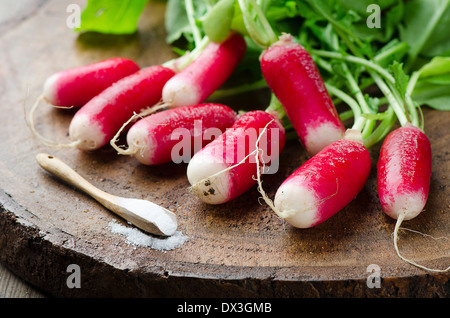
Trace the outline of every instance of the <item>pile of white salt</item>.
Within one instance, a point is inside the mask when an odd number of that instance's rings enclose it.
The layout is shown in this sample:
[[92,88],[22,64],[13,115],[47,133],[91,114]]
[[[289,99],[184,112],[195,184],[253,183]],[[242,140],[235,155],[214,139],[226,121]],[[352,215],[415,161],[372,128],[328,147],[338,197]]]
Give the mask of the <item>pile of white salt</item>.
[[136,228],[132,227],[128,227],[120,224],[113,220],[108,225],[112,233],[118,234],[126,237],[126,243],[136,246],[141,247],[149,247],[154,249],[163,251],[175,249],[185,243],[189,238],[180,231],[176,231],[172,236],[166,237],[158,237],[152,236],[143,232]]

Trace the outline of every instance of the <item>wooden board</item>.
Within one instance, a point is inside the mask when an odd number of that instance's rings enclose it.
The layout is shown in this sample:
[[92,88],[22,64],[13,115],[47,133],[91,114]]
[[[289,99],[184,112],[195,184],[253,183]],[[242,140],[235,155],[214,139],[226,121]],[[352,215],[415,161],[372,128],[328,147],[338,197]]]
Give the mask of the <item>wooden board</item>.
[[[132,158],[118,155],[108,147],[92,153],[84,153],[74,149],[49,149],[42,146],[33,136],[24,121],[24,106],[28,109],[41,92],[44,80],[53,72],[115,56],[122,56],[134,59],[142,66],[162,63],[174,55],[164,41],[164,3],[151,0],[139,25],[139,33],[127,36],[111,36],[95,34],[78,35],[66,27],[66,6],[71,3],[83,5],[82,1],[31,0],[21,2],[24,6],[3,16],[0,22],[0,103],[2,110],[0,160],[0,260],[17,275],[49,294],[60,297],[366,297],[449,297],[449,274],[427,273],[398,259],[393,247],[392,236],[394,221],[381,212],[376,192],[375,167],[378,147],[371,149],[373,164],[372,175],[363,190],[351,204],[331,219],[315,228],[304,230],[295,229],[284,223],[264,204],[259,204],[256,187],[231,203],[213,207],[202,203],[189,192],[185,165],[169,164],[155,167],[143,166]],[[48,175],[35,163],[35,155],[40,152],[48,152],[62,159],[95,185],[112,194],[148,199],[175,212],[179,218],[179,229],[189,240],[174,250],[162,250],[130,244],[125,237],[113,232],[110,226],[113,220],[124,227],[131,227],[85,195]],[[430,195],[425,212],[403,226],[437,237],[448,236],[450,226],[449,147],[450,114],[425,109],[426,130],[431,140],[434,160]],[[400,238],[400,247],[404,254],[426,266],[443,269],[450,264],[450,244],[448,240],[438,240],[402,230]],[[67,141],[67,130],[73,111],[58,110],[42,105],[36,113],[37,128],[42,134],[61,142]],[[270,198],[284,179],[308,158],[298,142],[291,141],[281,156],[281,167],[277,174],[263,177],[265,188]],[[267,91],[224,101],[236,109],[265,107],[268,100]],[[66,281],[71,273],[66,270],[70,264],[79,265],[81,272],[81,288],[69,288]],[[368,265],[377,264],[382,279],[380,288],[368,288]]]

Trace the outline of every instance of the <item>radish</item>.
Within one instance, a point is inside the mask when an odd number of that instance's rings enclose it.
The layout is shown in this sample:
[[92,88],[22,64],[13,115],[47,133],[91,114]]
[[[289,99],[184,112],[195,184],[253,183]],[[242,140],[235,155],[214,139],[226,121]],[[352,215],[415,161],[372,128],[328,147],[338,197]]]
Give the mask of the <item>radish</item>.
[[405,261],[420,268],[430,271],[439,272],[449,271],[450,267],[444,270],[432,269],[425,267],[405,258],[400,254],[398,246],[398,232],[403,221],[412,219],[418,216],[422,211],[426,204],[429,192],[432,163],[432,153],[429,139],[421,129],[407,122],[405,125],[392,131],[385,139],[380,150],[379,159],[377,165],[377,180],[378,194],[382,209],[390,217],[397,220],[394,231],[394,247],[399,257]]
[[177,73],[173,78],[168,81],[163,90],[163,102],[168,105],[174,107],[199,104],[203,102],[227,80],[243,57],[246,51],[246,44],[244,38],[238,33],[231,32],[227,38],[221,43],[210,42],[197,58]]
[[136,72],[141,68],[132,60],[118,57],[109,59],[95,63],[65,70],[54,74],[47,79],[44,85],[43,97],[46,101],[55,106],[70,107],[81,107],[98,94],[105,89],[122,78],[132,74]]
[[[317,153],[287,179],[277,191],[274,202],[269,199],[262,189],[258,173],[259,190],[264,199],[275,212],[296,227],[311,227],[326,220],[353,199],[364,185],[370,173],[370,157],[366,148],[382,140],[392,127],[396,116],[402,127],[394,131],[384,141],[377,166],[379,196],[383,210],[397,221],[394,232],[394,244],[398,256],[407,262],[420,268],[432,271],[450,271],[450,266],[443,270],[429,269],[401,256],[397,245],[399,228],[401,223],[417,216],[425,206],[429,189],[431,170],[431,147],[428,139],[420,128],[420,105],[411,98],[420,72],[416,72],[410,77],[404,72],[401,62],[391,63],[389,72],[376,63],[377,55],[374,60],[365,58],[364,43],[336,29],[338,37],[343,39],[354,56],[340,53],[317,50],[311,51],[315,55],[331,58],[340,64],[340,71],[351,93],[356,99],[328,83],[326,88],[351,107],[355,122],[352,128],[341,138],[344,131],[315,64],[304,48],[294,43],[290,35],[284,35],[277,39],[259,3],[252,1],[238,0],[243,19],[251,37],[265,50],[261,56],[261,68],[267,83],[282,104],[287,115],[309,154]],[[378,106],[368,102],[359,85],[359,72],[352,74],[345,63],[356,63],[360,69],[367,72],[383,94],[389,105],[385,113],[376,113]],[[317,13],[328,19],[320,6],[315,6]],[[332,185],[335,180],[334,191]]]
[[231,128],[227,129],[225,133],[207,145],[193,156],[188,165],[187,174],[193,193],[203,201],[209,204],[220,204],[228,202],[234,199],[250,189],[256,182],[255,176],[256,163],[253,155],[260,140],[264,141],[261,147],[266,159],[257,158],[267,164],[275,164],[278,159],[278,155],[284,147],[286,141],[285,130],[275,114],[264,111],[250,111],[240,116]]
[[363,144],[362,137],[360,131],[353,129],[348,129],[343,138],[327,146],[307,161],[288,177],[277,190],[273,204],[268,202],[264,193],[264,197],[276,214],[293,226],[299,228],[309,228],[324,222],[342,209],[354,199],[362,189],[369,177],[371,166],[370,154]]
[[76,143],[78,148],[82,150],[94,150],[102,147],[108,143],[127,120],[132,117],[134,112],[140,112],[146,108],[151,107],[160,101],[163,87],[168,80],[174,76],[175,72],[168,68],[159,65],[145,68],[133,74],[118,81],[95,97],[79,110],[72,119],[69,129],[70,138]]
[[332,101],[317,67],[310,55],[301,45],[293,42],[292,36],[286,34],[281,36],[279,41],[273,44],[263,52],[260,59],[262,72],[267,84],[283,106],[287,116],[291,122],[308,154],[313,155],[317,153],[326,146],[342,138],[345,132],[345,128]]
[[94,150],[102,147],[106,145],[130,118],[134,113],[143,111],[145,109],[151,107],[160,101],[163,87],[168,80],[176,73],[173,70],[166,67],[157,65],[141,69],[137,72],[121,79],[103,91],[92,99],[77,111],[70,124],[69,131],[69,135],[72,142],[67,144],[55,144],[44,137],[40,136],[34,128],[32,112],[30,112],[28,121],[30,127],[35,135],[39,138],[41,142],[49,147],[57,148],[76,147],[81,150]]
[[[127,141],[129,148],[125,150],[121,149],[115,145],[114,140],[111,141],[111,145],[118,150],[119,154],[128,155],[134,155],[137,160],[143,164],[148,165],[155,165],[165,163],[172,161],[179,162],[180,154],[173,152],[182,150],[186,152],[181,155],[183,159],[189,160],[192,154],[199,150],[211,141],[212,136],[205,136],[209,133],[215,136],[219,136],[224,132],[226,128],[231,127],[237,118],[237,113],[226,105],[205,103],[197,105],[180,107],[159,112],[143,118],[137,121],[129,130],[127,134]],[[176,148],[181,143],[181,149]],[[183,137],[180,142],[179,137]]]
[[430,184],[432,155],[430,142],[425,134],[419,128],[410,125],[399,128],[391,132],[386,138],[382,145],[377,166],[377,181],[378,193],[381,205],[386,214],[395,219],[409,220],[417,216],[423,209],[426,203]]

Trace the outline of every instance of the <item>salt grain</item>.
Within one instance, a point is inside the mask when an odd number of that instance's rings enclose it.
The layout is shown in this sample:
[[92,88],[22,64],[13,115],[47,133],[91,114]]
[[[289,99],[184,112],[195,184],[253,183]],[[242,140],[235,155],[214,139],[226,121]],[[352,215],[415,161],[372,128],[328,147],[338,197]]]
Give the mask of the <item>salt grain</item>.
[[175,231],[174,235],[164,238],[160,238],[149,235],[143,232],[136,228],[131,227],[127,227],[120,224],[114,220],[109,223],[109,227],[112,233],[118,234],[123,236],[127,238],[127,243],[135,246],[144,247],[149,247],[154,249],[163,251],[175,249],[185,243],[189,238],[179,231]]

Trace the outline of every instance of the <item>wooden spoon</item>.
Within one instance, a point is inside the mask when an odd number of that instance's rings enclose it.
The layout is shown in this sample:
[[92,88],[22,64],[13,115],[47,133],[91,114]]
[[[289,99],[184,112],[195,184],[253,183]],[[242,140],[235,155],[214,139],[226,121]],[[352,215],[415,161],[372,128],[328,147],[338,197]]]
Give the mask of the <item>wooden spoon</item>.
[[45,170],[66,182],[76,187],[91,196],[106,208],[144,231],[157,235],[170,236],[174,234],[177,228],[177,219],[174,213],[154,203],[141,199],[125,198],[112,195],[97,188],[91,184],[63,162],[55,157],[40,152],[36,157],[38,164]]

